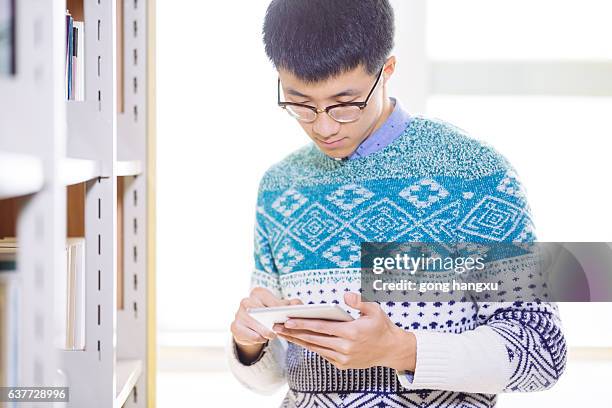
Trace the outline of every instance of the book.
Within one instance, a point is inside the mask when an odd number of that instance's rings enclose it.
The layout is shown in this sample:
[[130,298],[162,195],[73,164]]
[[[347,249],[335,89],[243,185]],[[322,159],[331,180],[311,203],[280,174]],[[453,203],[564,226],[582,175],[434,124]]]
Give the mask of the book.
[[71,56],[72,62],[71,60],[72,67],[71,74],[72,92],[71,99],[75,100],[76,92],[76,73],[77,65],[76,67],[77,57],[78,30],[74,23],[77,23],[73,21],[72,36]]
[[75,100],[80,101],[85,100],[85,54],[84,56],[85,33],[84,22],[75,20],[74,25],[76,31],[75,50],[75,74],[74,78],[75,88]]
[[67,328],[65,348],[73,350],[81,350],[85,348],[85,247],[85,240],[82,238],[69,238],[66,245],[67,253],[67,271],[68,279],[67,292],[68,296],[66,314]]
[[2,238],[0,241],[0,272],[12,271],[16,271],[16,259],[17,249],[16,242],[14,238]]
[[69,69],[69,33],[70,21],[71,17],[67,9],[65,19],[66,17],[66,26],[65,49],[65,77],[64,81],[65,91],[65,97],[68,101],[70,96],[69,92],[68,83],[70,70]]
[[80,350],[85,349],[85,238],[68,238],[64,250],[66,273],[56,277],[55,300],[57,317],[56,338],[56,344],[59,348],[67,350]]
[[[7,343],[7,338],[10,333],[5,326],[7,321],[6,314],[6,290],[4,282],[0,279],[0,387],[7,387],[7,377],[9,369],[6,362],[8,352],[6,349],[5,343]],[[0,407],[4,407],[2,403],[0,403]]]
[[[63,256],[65,260],[65,270],[57,274],[54,285],[56,330],[55,334],[57,347],[68,350],[81,350],[85,348],[85,310],[86,306],[85,299],[85,264],[85,238],[67,238],[63,251]],[[8,272],[17,270],[16,263],[18,248],[18,242],[14,237],[0,239],[0,278],[10,276],[16,276],[16,274]],[[0,282],[7,280],[3,278]]]
[[72,84],[73,48],[74,43],[73,36],[73,19],[69,12],[67,12],[66,17],[66,79],[66,95],[68,100],[72,100]]
[[0,248],[0,272],[14,271],[17,269],[16,262],[16,249],[8,248]]
[[65,63],[65,92],[66,100],[73,100],[80,101],[84,100],[84,87],[85,81],[84,40],[85,34],[84,23],[81,21],[76,21],[68,9],[66,12]]
[[16,63],[15,36],[16,32],[15,25],[15,0],[0,0],[0,75],[14,75],[16,72]]
[[[18,308],[19,302],[18,295],[19,297],[17,279],[8,274],[0,273],[0,387],[19,386],[18,359],[19,348],[18,337],[19,329],[18,325],[19,319],[19,312]],[[12,407],[16,405],[7,402],[5,406],[0,403],[1,407]]]

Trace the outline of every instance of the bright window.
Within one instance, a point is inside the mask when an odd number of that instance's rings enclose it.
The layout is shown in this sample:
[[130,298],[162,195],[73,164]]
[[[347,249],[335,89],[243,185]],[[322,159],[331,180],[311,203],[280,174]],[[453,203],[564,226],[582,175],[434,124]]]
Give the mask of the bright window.
[[[266,168],[309,140],[296,123],[276,107],[276,75],[262,48],[261,29],[268,0],[241,2],[238,13],[233,2],[158,2],[157,70],[158,122],[158,317],[161,334],[174,333],[173,341],[180,342],[181,334],[194,333],[205,339],[228,329],[239,300],[246,294],[252,266],[252,234],[257,184]],[[476,137],[490,142],[512,162],[525,184],[540,240],[612,241],[612,218],[609,213],[612,191],[604,185],[612,171],[609,155],[611,98],[526,97],[518,96],[430,96],[426,113],[455,124]],[[429,56],[435,60],[476,59],[483,61],[498,59],[612,59],[612,25],[608,24],[612,9],[611,1],[508,0],[493,2],[482,0],[427,0],[426,42]],[[571,345],[612,345],[612,330],[596,324],[604,310],[612,311],[592,304],[561,306]],[[391,91],[402,89],[406,79],[398,75],[391,82]],[[404,17],[397,15],[399,25]]]

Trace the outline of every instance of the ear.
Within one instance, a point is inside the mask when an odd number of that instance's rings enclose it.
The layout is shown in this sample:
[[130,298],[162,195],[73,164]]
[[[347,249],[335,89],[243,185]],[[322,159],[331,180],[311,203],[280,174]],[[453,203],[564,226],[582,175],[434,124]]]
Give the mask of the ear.
[[383,81],[386,85],[386,83],[393,74],[395,70],[396,61],[396,57],[392,55],[392,56],[389,57],[385,63],[383,70]]

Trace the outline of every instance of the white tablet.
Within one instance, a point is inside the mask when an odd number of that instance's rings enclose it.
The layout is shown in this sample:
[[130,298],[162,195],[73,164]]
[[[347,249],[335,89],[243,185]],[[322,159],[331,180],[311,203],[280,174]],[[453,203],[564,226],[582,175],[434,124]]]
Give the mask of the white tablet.
[[309,304],[307,305],[295,305],[274,307],[254,308],[247,309],[248,314],[266,327],[272,330],[274,323],[284,323],[290,318],[307,318],[320,319],[344,322],[354,320],[350,314],[337,305],[321,304]]

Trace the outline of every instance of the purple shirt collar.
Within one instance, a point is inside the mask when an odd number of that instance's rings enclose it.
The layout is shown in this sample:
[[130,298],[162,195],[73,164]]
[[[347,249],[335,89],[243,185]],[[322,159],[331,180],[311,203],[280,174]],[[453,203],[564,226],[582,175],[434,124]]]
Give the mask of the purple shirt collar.
[[363,157],[382,149],[391,143],[402,134],[412,119],[408,112],[404,110],[400,103],[396,98],[390,97],[394,104],[394,108],[392,112],[383,124],[374,132],[362,142],[359,146],[348,158],[350,160]]

